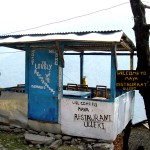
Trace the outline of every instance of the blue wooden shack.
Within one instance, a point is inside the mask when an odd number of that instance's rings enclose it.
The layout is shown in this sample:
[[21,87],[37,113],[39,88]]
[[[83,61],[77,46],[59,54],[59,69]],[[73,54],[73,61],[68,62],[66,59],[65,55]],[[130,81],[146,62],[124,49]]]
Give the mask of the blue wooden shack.
[[[125,91],[116,89],[117,56],[118,55],[130,55],[130,69],[133,70],[133,57],[135,49],[134,45],[124,32],[119,30],[113,31],[99,31],[81,32],[61,33],[39,34],[13,35],[8,35],[0,36],[0,46],[18,49],[26,52],[25,80],[25,84],[17,85],[16,87],[1,89],[1,94],[0,99],[3,104],[2,112],[9,111],[9,115],[14,113],[18,114],[22,113],[24,118],[24,125],[36,130],[49,131],[55,133],[62,133],[75,136],[94,138],[114,141],[119,133],[121,133],[132,119],[133,115],[134,91]],[[70,91],[67,87],[67,85],[63,86],[63,68],[65,67],[64,54],[71,55],[80,55],[80,83],[77,84],[82,85],[83,73],[83,67],[84,55],[111,55],[111,60],[110,89],[107,88],[107,95],[103,97],[103,93],[100,97],[95,96],[96,88],[94,87],[89,87],[87,91],[82,91],[78,89]],[[15,108],[11,104],[8,110],[5,109],[6,104],[6,99],[19,102]],[[1,116],[1,120],[6,120],[6,118]],[[98,67],[103,67],[100,63]],[[101,88],[104,90],[105,86]]]

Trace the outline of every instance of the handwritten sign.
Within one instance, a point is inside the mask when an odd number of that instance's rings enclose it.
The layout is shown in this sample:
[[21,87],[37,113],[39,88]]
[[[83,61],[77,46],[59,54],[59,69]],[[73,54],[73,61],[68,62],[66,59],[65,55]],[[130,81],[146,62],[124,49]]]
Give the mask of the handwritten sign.
[[29,118],[37,120],[47,121],[56,122],[58,121],[58,70],[59,64],[58,52],[55,50],[31,50],[29,56],[30,56],[29,65],[29,109],[28,107],[29,113]]
[[[95,128],[99,128],[103,129],[107,128],[105,126],[105,122],[110,122],[111,120],[111,115],[107,114],[99,114],[101,113],[97,114],[93,113],[93,108],[94,110],[97,106],[97,102],[87,101],[89,102],[83,101],[72,101],[72,105],[73,104],[77,105],[76,110],[77,113],[74,114],[74,121],[78,121],[82,122],[84,127]],[[86,114],[81,112],[87,112]]]
[[55,80],[57,75],[58,57],[58,53],[55,52],[57,51],[51,50],[37,50],[39,51],[32,50],[31,53],[31,63],[30,67],[31,71],[30,72],[33,78],[33,80],[29,83],[33,83],[29,86],[32,88],[47,91],[47,90],[54,95],[55,95],[55,90],[57,88],[53,86],[57,86],[53,84],[54,82],[54,78]]
[[147,77],[147,73],[146,71],[142,71],[128,70],[119,70],[118,72],[117,70],[116,81],[116,87],[117,89],[128,90],[137,90],[141,88],[143,88],[147,86],[147,80],[146,82]]
[[[80,100],[63,98],[62,102],[61,103],[61,121],[62,129],[63,133],[66,133],[71,135],[80,136],[84,136],[92,138],[98,138],[101,136],[105,138],[111,138],[110,134],[111,132],[113,137],[112,127],[114,116],[113,109],[113,105],[112,103],[98,102],[90,100]],[[66,108],[67,106],[67,110]]]

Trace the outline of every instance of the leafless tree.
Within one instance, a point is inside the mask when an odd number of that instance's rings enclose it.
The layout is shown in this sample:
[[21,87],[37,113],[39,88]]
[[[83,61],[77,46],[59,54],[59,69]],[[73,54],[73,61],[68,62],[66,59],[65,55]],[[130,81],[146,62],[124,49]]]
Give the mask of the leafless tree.
[[137,70],[146,71],[148,75],[146,80],[147,82],[147,87],[145,88],[141,88],[139,91],[143,98],[145,106],[146,114],[148,120],[149,128],[150,126],[150,54],[149,43],[149,39],[150,31],[149,33],[150,28],[150,24],[147,24],[146,22],[146,18],[145,9],[150,9],[150,6],[148,6],[142,3],[141,0],[130,0],[131,7],[134,18],[134,25],[133,29],[135,34],[136,47],[137,51],[138,62],[137,63]]

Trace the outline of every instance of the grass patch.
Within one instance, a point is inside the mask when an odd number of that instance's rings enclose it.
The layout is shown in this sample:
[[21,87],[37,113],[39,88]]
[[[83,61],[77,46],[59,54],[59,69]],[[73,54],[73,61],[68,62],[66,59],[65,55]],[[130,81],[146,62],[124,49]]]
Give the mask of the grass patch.
[[[38,150],[37,148],[33,147],[29,147],[29,145],[26,145],[24,141],[24,138],[21,138],[21,134],[18,134],[11,132],[0,131],[0,145],[1,145],[9,150],[30,150],[28,149],[33,150]],[[60,147],[59,146],[58,150],[78,150],[77,146],[68,146],[64,145]],[[48,150],[49,148],[43,146],[42,145],[40,149],[39,147],[39,150]]]

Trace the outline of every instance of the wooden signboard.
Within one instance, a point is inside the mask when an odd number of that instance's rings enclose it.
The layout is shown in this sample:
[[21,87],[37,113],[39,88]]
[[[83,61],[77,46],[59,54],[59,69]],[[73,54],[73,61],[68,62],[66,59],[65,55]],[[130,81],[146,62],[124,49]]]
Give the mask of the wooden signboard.
[[147,86],[147,80],[146,82],[147,76],[147,72],[145,71],[128,70],[127,70],[119,70],[118,72],[117,70],[116,81],[116,87],[117,89],[128,90],[140,90],[138,89],[143,88]]

